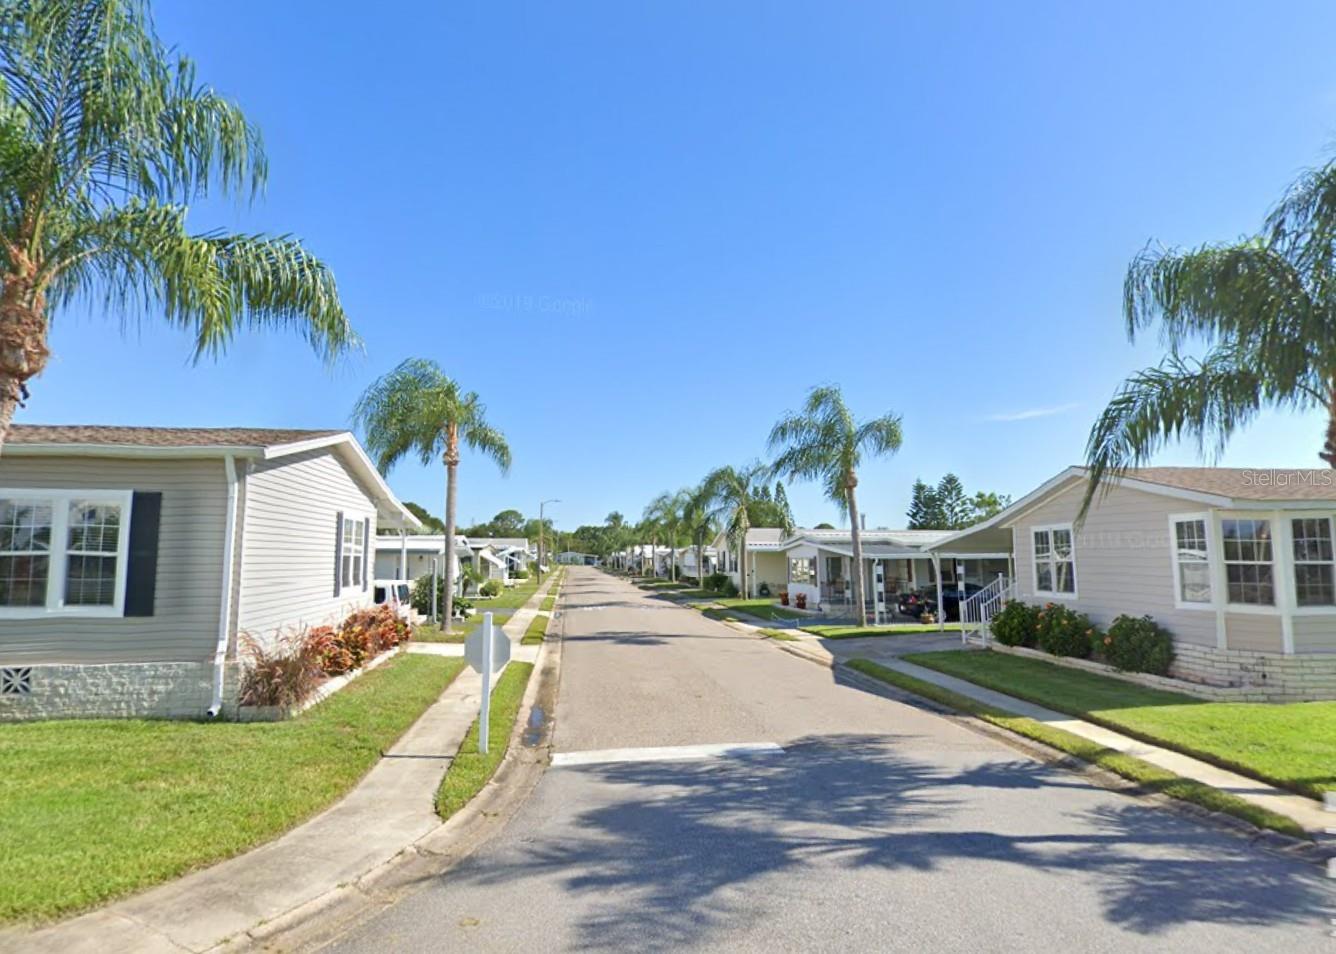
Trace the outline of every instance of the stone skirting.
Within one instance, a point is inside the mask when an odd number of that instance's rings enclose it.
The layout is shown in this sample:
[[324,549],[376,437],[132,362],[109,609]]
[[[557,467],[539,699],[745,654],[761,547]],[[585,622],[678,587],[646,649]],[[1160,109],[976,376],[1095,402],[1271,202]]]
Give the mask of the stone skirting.
[[[0,722],[64,718],[204,718],[212,695],[213,666],[211,662],[159,662],[155,663],[73,664],[45,664],[0,666],[10,678],[0,694]],[[224,688],[225,716],[235,714],[236,682],[235,664],[229,664]]]
[[1336,700],[1336,654],[1280,654],[1225,650],[1182,644],[1175,645],[1176,658],[1169,677],[1142,673],[1122,672],[1104,663],[1071,657],[1057,657],[1032,649],[1005,646],[994,641],[988,647],[994,651],[1040,659],[1056,664],[1097,673],[1148,687],[1187,694],[1214,701],[1231,702],[1286,702]]

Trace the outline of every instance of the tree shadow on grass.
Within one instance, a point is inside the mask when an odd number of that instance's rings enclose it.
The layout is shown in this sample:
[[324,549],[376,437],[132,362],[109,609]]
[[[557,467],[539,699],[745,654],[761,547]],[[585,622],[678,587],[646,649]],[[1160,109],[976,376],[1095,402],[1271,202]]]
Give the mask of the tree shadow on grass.
[[[847,735],[804,739],[780,754],[687,763],[626,763],[558,769],[544,784],[588,803],[553,833],[477,857],[450,876],[455,883],[489,887],[553,878],[567,895],[582,949],[668,950],[701,942],[768,916],[763,898],[779,883],[773,876],[800,876],[833,869],[951,871],[950,877],[989,877],[978,889],[995,897],[1007,878],[970,864],[979,859],[1040,873],[1091,882],[1105,922],[1147,936],[1192,922],[1257,926],[1321,917],[1332,894],[1296,864],[1259,852],[1241,840],[1131,800],[1108,806],[1108,797],[1068,772],[1028,760],[964,755],[966,767],[956,770],[904,754],[913,738]],[[1073,811],[1027,810],[1025,799],[1062,799],[1061,789],[1072,790]],[[994,824],[993,805],[1010,805]]]

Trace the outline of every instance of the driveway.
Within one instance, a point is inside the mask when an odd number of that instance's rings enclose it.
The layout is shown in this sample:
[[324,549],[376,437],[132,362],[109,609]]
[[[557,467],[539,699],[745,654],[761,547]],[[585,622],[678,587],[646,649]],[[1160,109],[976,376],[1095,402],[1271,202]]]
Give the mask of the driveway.
[[[557,759],[588,763],[552,767],[505,831],[462,865],[362,925],[335,946],[336,951],[560,951],[595,950],[1033,951],[1037,949],[1291,952],[1326,949],[1336,895],[1317,871],[1165,810],[1106,790],[938,715],[842,684],[838,675],[591,569],[573,568],[567,584],[564,657],[555,735]],[[720,745],[744,746],[715,758]]]

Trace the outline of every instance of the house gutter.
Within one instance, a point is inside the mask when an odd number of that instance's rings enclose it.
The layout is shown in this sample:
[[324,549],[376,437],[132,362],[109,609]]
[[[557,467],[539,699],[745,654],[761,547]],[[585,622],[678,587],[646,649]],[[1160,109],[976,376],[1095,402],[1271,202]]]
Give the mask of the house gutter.
[[235,456],[230,453],[224,456],[224,470],[227,482],[227,503],[225,525],[224,555],[218,633],[214,657],[213,685],[211,703],[206,715],[211,719],[216,718],[221,714],[224,685],[226,656],[230,633],[234,553],[237,517],[238,483]]

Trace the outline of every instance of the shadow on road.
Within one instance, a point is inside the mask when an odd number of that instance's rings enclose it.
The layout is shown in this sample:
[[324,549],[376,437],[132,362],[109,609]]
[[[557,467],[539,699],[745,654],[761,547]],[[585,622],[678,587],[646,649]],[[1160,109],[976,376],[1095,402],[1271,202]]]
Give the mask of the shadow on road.
[[[622,764],[556,769],[595,804],[574,811],[571,821],[512,850],[476,858],[452,874],[455,883],[523,888],[528,879],[554,881],[570,896],[583,949],[667,950],[707,940],[722,926],[741,927],[767,915],[756,897],[768,897],[804,869],[960,869],[962,879],[980,875],[977,859],[1015,867],[1017,877],[1036,871],[1093,881],[1105,921],[1147,936],[1187,922],[1262,926],[1310,917],[1320,924],[1332,895],[1295,865],[1251,849],[1247,843],[1136,802],[1038,819],[1016,790],[1090,789],[1079,777],[1029,760],[991,761],[957,773],[904,754],[909,737],[846,735],[804,739],[782,754],[721,761]],[[961,880],[964,891],[997,890],[1009,877],[990,870],[987,886]],[[990,806],[1001,800],[1010,806],[994,818]]]

